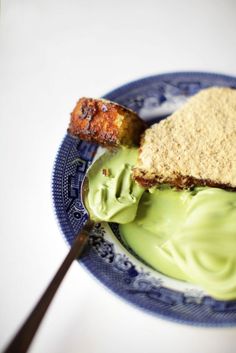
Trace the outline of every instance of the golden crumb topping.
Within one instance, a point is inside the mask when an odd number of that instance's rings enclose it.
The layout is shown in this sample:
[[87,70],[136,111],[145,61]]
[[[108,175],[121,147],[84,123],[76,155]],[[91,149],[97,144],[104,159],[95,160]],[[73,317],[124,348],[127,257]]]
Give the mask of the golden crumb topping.
[[180,177],[191,177],[198,180],[209,180],[217,184],[224,184],[232,187],[236,187],[236,90],[228,88],[212,87],[214,88],[205,89],[189,99],[185,105],[166,119],[146,130],[143,138],[137,165],[134,171],[134,176],[137,180],[141,177],[148,180],[155,179],[159,182],[172,181]]

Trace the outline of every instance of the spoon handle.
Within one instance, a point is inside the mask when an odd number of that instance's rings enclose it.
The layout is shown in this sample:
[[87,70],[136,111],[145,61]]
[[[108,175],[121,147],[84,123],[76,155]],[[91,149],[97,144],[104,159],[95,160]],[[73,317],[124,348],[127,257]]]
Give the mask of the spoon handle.
[[27,351],[36,332],[58,288],[69,268],[74,259],[80,257],[87,243],[89,235],[89,232],[92,228],[92,222],[87,221],[80,232],[76,237],[72,246],[69,252],[52,280],[42,296],[24,323],[3,353],[23,353]]

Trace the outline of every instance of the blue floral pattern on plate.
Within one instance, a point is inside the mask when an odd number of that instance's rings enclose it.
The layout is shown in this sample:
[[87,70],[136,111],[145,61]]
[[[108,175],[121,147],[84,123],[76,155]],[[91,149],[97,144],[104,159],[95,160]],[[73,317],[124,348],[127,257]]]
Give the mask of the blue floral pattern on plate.
[[[117,225],[102,223],[95,226],[90,235],[89,244],[80,261],[93,275],[114,292],[131,303],[151,313],[167,319],[188,324],[210,326],[231,326],[236,324],[236,301],[222,301],[216,300],[207,295],[199,287],[186,283],[170,279],[147,266],[129,250],[125,248],[120,239]],[[107,94],[105,98],[131,108],[149,123],[157,122],[163,119],[185,102],[187,98],[204,88],[212,86],[224,86],[236,88],[236,78],[228,76],[210,73],[190,72],[178,72],[148,77],[125,85]],[[97,151],[97,146],[66,135],[59,150],[54,167],[53,182],[53,198],[57,217],[61,228],[69,244],[73,242],[74,237],[87,219],[80,197],[80,188],[87,169],[91,164]]]

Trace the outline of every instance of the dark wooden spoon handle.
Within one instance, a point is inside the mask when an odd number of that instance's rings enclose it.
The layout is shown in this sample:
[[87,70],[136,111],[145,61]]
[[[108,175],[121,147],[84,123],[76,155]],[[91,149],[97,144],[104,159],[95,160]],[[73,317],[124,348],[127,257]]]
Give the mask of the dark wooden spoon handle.
[[30,314],[8,346],[3,353],[22,353],[26,352],[29,347],[36,332],[58,288],[69,268],[74,259],[80,257],[87,243],[89,232],[92,228],[92,224],[88,221],[81,231],[76,237],[74,242],[68,254],[55,275],[51,282],[42,296]]

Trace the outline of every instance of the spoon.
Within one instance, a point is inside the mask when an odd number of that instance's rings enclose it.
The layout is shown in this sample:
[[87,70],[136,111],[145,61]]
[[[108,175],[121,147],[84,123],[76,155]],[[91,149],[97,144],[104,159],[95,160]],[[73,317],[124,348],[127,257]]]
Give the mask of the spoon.
[[23,353],[27,351],[42,320],[52,300],[64,277],[73,261],[74,260],[79,258],[83,252],[88,240],[90,231],[92,230],[94,223],[90,218],[89,213],[85,205],[85,197],[88,191],[88,181],[85,176],[81,188],[81,192],[83,205],[88,214],[88,218],[86,222],[80,231],[76,236],[72,245],[66,257],[53,278],[43,294],[21,327],[7,347],[3,353]]

